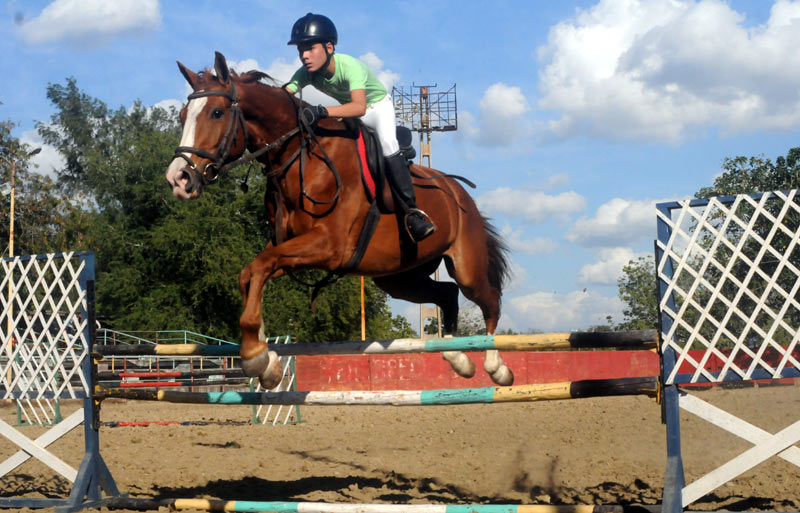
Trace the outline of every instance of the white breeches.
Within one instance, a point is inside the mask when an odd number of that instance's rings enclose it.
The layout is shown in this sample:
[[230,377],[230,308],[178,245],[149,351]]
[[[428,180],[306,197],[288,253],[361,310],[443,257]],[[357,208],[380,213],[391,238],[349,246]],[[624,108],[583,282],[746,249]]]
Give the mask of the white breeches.
[[384,157],[392,155],[399,151],[399,145],[396,135],[396,121],[394,108],[391,100],[391,96],[387,94],[383,99],[367,107],[366,113],[360,118],[363,123],[375,131],[378,137]]

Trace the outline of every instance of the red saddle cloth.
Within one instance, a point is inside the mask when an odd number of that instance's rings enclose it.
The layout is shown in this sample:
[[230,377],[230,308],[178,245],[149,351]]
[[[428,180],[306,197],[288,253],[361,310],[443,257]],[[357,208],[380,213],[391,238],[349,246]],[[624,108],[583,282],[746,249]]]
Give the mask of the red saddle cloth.
[[367,152],[363,130],[358,130],[357,146],[362,175],[362,179],[369,194],[371,200],[376,197],[376,185],[371,172],[367,156]]

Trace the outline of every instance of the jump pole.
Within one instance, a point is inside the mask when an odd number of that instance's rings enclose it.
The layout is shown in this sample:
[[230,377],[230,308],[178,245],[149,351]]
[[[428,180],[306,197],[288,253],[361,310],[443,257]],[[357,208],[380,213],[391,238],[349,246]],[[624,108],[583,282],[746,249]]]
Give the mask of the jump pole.
[[414,504],[346,504],[302,502],[254,501],[233,501],[198,499],[171,499],[157,500],[119,497],[108,499],[105,505],[110,509],[121,509],[158,510],[162,508],[179,511],[188,509],[221,512],[276,513],[649,513],[661,513],[661,506],[633,506],[549,505],[481,504],[434,505]]
[[627,395],[644,395],[658,398],[659,390],[659,377],[642,377],[583,381],[542,384],[533,384],[505,387],[492,387],[407,391],[403,390],[385,391],[366,391],[254,392],[186,392],[167,390],[137,390],[117,388],[95,388],[95,399],[116,398],[181,403],[238,405],[245,404],[300,405],[373,405],[416,406],[539,401]]
[[[446,351],[485,351],[489,350],[512,351],[535,351],[557,349],[600,348],[623,348],[652,349],[657,347],[657,330],[638,330],[625,332],[568,332],[520,335],[501,335],[422,339],[400,339],[365,341],[313,342],[290,344],[268,344],[268,350],[276,352],[278,356],[323,355],[430,353]],[[98,356],[145,355],[166,356],[185,355],[208,356],[239,356],[239,345],[222,346],[195,344],[157,344],[153,345],[138,345],[94,346],[93,353]]]

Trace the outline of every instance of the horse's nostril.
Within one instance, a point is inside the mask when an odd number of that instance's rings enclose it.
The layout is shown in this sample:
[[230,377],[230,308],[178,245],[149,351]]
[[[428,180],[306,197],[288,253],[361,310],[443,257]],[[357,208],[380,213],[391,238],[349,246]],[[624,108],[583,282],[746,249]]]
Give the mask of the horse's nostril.
[[179,171],[178,176],[177,183],[181,185],[185,188],[188,188],[192,183],[192,179],[191,175],[186,168],[183,168]]

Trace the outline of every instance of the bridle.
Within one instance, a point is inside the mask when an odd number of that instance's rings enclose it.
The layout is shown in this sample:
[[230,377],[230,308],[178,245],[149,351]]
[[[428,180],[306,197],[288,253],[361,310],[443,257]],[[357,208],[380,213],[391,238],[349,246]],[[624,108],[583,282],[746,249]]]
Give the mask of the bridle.
[[[225,162],[230,156],[231,148],[240,128],[245,140],[245,150],[249,145],[249,138],[243,112],[239,104],[236,83],[231,80],[231,91],[218,89],[196,91],[188,96],[189,100],[212,96],[223,96],[231,102],[230,113],[225,134],[221,140],[214,154],[199,148],[179,146],[173,156],[183,158],[192,170],[189,180],[192,188],[196,186],[197,176],[204,186],[214,183],[222,173],[240,165],[250,163],[266,153],[270,170],[265,173],[270,179],[274,180],[288,170],[293,163],[299,159],[299,173],[302,195],[315,205],[329,205],[332,209],[339,197],[342,187],[341,178],[334,164],[314,133],[313,129],[304,118],[298,116],[298,125],[288,131],[271,143],[229,162]],[[314,141],[320,150],[320,158],[324,161],[334,177],[336,188],[333,197],[327,200],[319,200],[308,194],[305,188],[305,170],[308,153],[309,140]],[[275,170],[269,155],[270,151],[284,145],[289,139],[299,133],[301,139],[298,149]],[[186,153],[194,154],[211,161],[200,169]],[[284,89],[290,99],[292,94]],[[279,197],[280,189],[276,187]]]
[[[231,149],[240,129],[244,137],[246,149],[249,144],[249,137],[243,112],[239,104],[237,88],[235,82],[231,81],[231,91],[223,90],[202,90],[193,92],[188,96],[188,100],[213,96],[221,96],[227,98],[231,104],[226,131],[214,154],[199,148],[182,146],[177,147],[173,157],[185,160],[193,172],[189,179],[193,182],[198,177],[204,186],[214,183],[222,173],[239,165],[248,163],[277,147],[281,146],[291,137],[301,131],[299,126],[289,131],[270,144],[230,162],[225,162],[230,156]],[[186,153],[196,155],[211,161],[200,169]]]

